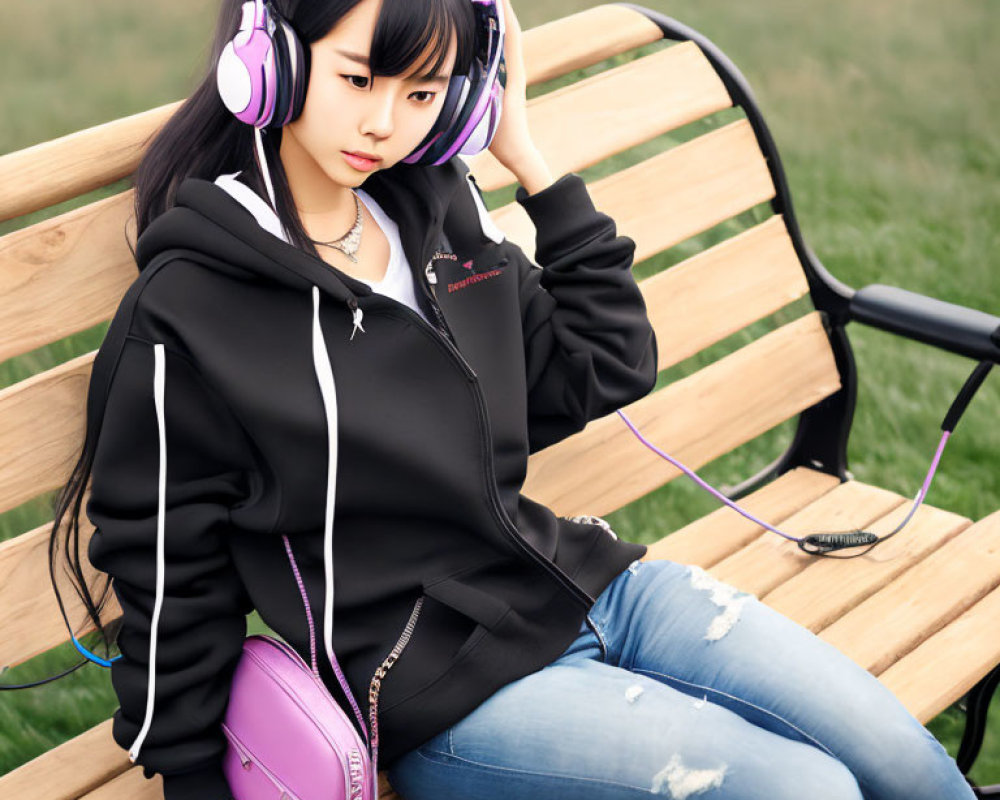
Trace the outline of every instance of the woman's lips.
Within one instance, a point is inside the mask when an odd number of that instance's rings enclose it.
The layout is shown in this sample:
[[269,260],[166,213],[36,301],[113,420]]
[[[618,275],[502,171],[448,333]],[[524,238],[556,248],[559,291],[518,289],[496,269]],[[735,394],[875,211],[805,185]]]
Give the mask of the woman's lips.
[[358,170],[366,172],[373,170],[382,161],[362,157],[345,151],[341,151],[349,165]]

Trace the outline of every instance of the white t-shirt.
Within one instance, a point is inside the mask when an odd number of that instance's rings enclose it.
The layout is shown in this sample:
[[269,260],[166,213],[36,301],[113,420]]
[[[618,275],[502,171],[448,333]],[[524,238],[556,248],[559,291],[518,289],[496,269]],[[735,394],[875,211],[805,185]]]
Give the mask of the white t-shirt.
[[[389,242],[390,252],[388,267],[384,278],[380,281],[357,278],[371,287],[373,291],[386,295],[408,306],[430,323],[426,316],[417,303],[413,276],[402,246],[397,226],[367,192],[355,188],[356,194],[380,227]],[[252,189],[237,179],[241,172],[217,176],[214,182],[228,192],[251,212],[263,228],[288,244],[279,219],[269,204]]]

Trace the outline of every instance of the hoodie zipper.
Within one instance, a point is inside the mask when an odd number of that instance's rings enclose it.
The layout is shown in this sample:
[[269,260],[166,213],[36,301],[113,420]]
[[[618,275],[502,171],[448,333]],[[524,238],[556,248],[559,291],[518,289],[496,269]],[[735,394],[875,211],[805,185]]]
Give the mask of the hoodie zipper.
[[[369,726],[371,733],[369,741],[372,770],[377,782],[378,727],[377,718],[378,698],[382,682],[388,671],[398,659],[410,640],[413,630],[422,607],[424,597],[422,594],[416,601],[406,624],[399,638],[389,654],[375,671],[370,682],[369,693]],[[377,797],[377,791],[373,796]]]
[[440,254],[435,252],[423,270],[427,281],[421,283],[421,287],[439,323],[440,329],[430,325],[420,315],[404,304],[400,303],[407,313],[418,319],[421,324],[434,330],[435,336],[443,341],[454,358],[465,370],[473,386],[477,401],[477,407],[484,450],[487,454],[486,463],[488,489],[491,511],[504,532],[508,535],[517,547],[557,579],[577,598],[589,608],[597,601],[574,583],[562,570],[547,559],[522,537],[498,498],[492,453],[492,433],[484,399],[477,375],[461,353],[437,303],[435,286],[438,280],[432,262]]
[[[465,361],[459,352],[453,335],[446,323],[442,313],[436,301],[436,290],[432,288],[429,294],[425,286],[424,291],[425,295],[429,301],[438,322],[438,327],[448,338],[463,362]],[[433,286],[437,284],[437,277],[433,265],[434,260],[442,255],[441,251],[436,251],[428,262],[424,270],[426,281],[429,286]],[[475,378],[476,374],[466,361],[465,365]]]

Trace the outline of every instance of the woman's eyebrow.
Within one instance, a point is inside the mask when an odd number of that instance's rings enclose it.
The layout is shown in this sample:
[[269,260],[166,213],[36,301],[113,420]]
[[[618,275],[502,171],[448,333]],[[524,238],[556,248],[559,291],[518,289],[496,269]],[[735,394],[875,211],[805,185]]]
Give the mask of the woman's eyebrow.
[[369,66],[369,60],[368,56],[351,52],[337,48],[336,52],[351,60],[356,62],[364,66]]
[[[370,62],[368,56],[361,54],[350,52],[336,47],[335,52],[349,59],[368,68]],[[415,82],[423,84],[432,83],[447,83],[449,76],[444,74],[439,75],[433,75],[417,76],[410,79]]]

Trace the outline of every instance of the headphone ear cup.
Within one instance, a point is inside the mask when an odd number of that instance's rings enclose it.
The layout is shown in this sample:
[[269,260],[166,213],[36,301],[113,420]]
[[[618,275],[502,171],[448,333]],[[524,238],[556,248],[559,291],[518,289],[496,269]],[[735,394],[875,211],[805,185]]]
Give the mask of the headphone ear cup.
[[275,87],[274,110],[269,124],[275,127],[280,127],[284,125],[292,98],[292,68],[289,51],[289,29],[284,20],[279,20],[273,39],[275,50]]
[[257,18],[257,4],[254,0],[243,3],[240,27],[232,39],[227,43],[220,56],[216,71],[217,87],[224,104],[239,121],[261,128],[269,122],[273,113],[275,85],[275,59],[274,44],[266,30],[267,11],[264,7],[263,22]]
[[492,141],[498,128],[502,108],[504,88],[499,83],[495,83],[486,109],[478,123],[457,152],[464,155],[474,155],[488,148]]
[[468,78],[463,79],[465,86],[465,95],[450,124],[448,134],[439,138],[429,150],[427,156],[435,161],[441,158],[455,143],[460,137],[478,103],[480,94],[483,90],[486,74],[480,61],[475,59]]
[[291,34],[293,65],[291,72],[291,105],[288,116],[284,124],[291,122],[298,118],[303,111],[311,64],[311,52],[309,48],[304,46],[299,38],[289,26]]
[[247,66],[236,53],[234,44],[231,40],[223,50],[218,62],[216,75],[218,92],[225,106],[235,115],[243,114],[250,104],[253,94],[253,87],[251,77]]
[[478,122],[458,151],[461,155],[474,155],[487,149],[491,144],[499,127],[500,120],[502,116],[506,83],[506,66],[505,59],[501,57],[498,67],[497,77],[490,89],[489,98],[484,111]]
[[470,82],[468,76],[451,76],[444,103],[438,117],[429,132],[414,151],[403,160],[407,163],[425,165],[433,163],[439,153],[445,150],[453,138],[453,124],[461,112],[463,104],[468,96]]

